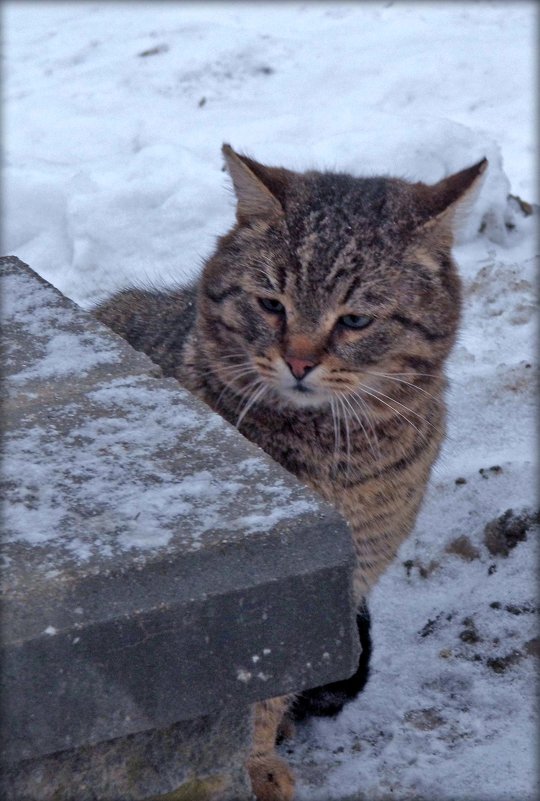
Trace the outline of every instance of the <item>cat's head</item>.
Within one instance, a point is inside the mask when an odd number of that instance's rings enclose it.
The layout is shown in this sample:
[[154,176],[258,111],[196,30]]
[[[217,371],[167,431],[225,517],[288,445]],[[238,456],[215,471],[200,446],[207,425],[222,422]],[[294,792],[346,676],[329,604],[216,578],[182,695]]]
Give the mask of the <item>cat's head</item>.
[[399,375],[412,382],[415,375],[438,372],[453,343],[459,318],[461,284],[450,254],[455,213],[472,193],[487,165],[486,159],[431,186],[386,177],[358,178],[345,174],[314,172],[299,173],[262,165],[224,145],[223,150],[237,199],[237,225],[218,242],[217,251],[204,267],[199,296],[199,332],[214,370],[231,390],[256,402],[319,407],[334,398],[362,393],[369,403],[369,389],[381,393],[386,375]]

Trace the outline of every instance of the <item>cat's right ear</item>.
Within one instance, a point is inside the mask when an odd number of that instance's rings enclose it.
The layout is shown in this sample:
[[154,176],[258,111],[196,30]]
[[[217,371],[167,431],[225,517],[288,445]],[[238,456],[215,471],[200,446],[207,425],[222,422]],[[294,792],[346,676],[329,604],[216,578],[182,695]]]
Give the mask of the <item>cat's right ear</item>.
[[222,149],[228,171],[232,180],[237,200],[237,217],[239,222],[248,222],[256,218],[262,218],[269,219],[283,216],[284,212],[282,204],[279,198],[284,192],[288,174],[288,170],[266,167],[245,156],[240,156],[227,144],[223,144]]
[[482,183],[485,172],[488,166],[488,159],[484,158],[476,164],[441,180],[436,185],[429,185],[418,183],[414,185],[416,193],[424,219],[421,225],[421,230],[447,246],[452,246],[454,233],[466,215]]

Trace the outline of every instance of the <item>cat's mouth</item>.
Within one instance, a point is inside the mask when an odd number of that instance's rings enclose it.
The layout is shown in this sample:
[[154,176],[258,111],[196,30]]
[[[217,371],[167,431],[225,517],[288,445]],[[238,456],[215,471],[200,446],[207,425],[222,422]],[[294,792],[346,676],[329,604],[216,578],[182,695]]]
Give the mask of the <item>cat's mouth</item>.
[[262,371],[262,377],[273,389],[280,400],[290,406],[303,407],[320,407],[329,402],[331,393],[325,388],[321,386],[317,369],[309,372],[303,377],[294,376],[284,362],[277,362],[271,371]]
[[313,394],[314,390],[311,388],[305,385],[302,382],[298,381],[297,382],[292,388],[292,390],[298,392],[302,393]]
[[330,401],[329,393],[320,387],[314,387],[310,386],[303,381],[298,380],[294,383],[286,385],[281,385],[277,390],[279,396],[289,404],[299,407],[319,407]]

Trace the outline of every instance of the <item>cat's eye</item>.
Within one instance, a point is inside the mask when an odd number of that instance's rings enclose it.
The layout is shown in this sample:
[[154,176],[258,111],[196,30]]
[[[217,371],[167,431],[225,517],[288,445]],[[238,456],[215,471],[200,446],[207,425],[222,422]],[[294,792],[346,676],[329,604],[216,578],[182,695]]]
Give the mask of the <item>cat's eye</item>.
[[347,314],[340,317],[338,321],[340,324],[346,328],[358,330],[365,328],[373,322],[373,318],[368,316],[364,315]]
[[285,308],[283,304],[277,300],[272,298],[258,298],[259,303],[263,309],[271,313],[278,314],[285,314]]

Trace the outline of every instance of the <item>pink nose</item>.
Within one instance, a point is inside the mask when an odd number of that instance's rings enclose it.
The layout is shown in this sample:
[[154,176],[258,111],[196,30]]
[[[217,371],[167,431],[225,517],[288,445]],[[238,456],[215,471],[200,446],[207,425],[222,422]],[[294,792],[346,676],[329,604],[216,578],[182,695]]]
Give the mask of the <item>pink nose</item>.
[[298,358],[290,356],[286,356],[286,362],[290,370],[294,377],[300,380],[304,378],[311,369],[316,366],[315,362],[311,360]]

